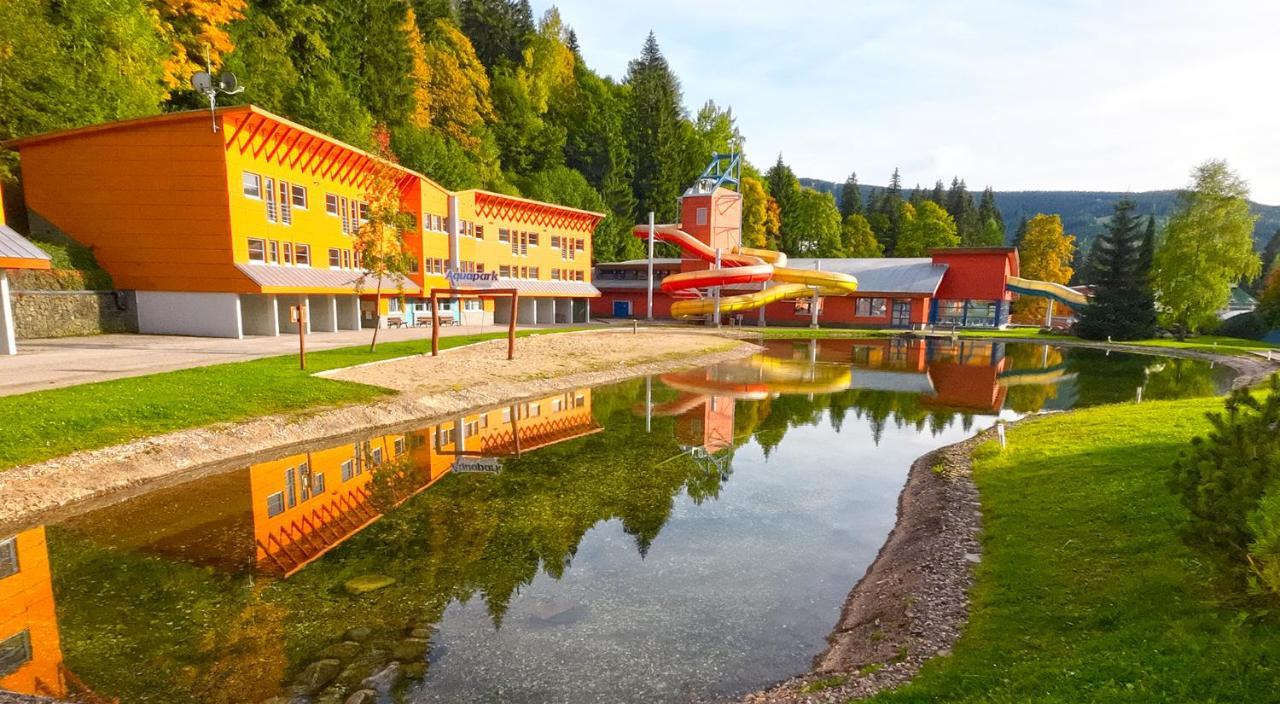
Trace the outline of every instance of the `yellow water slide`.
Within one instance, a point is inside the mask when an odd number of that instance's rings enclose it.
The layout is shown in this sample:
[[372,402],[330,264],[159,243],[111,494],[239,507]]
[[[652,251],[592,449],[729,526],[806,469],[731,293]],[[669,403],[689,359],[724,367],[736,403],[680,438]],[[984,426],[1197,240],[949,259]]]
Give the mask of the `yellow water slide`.
[[1038,296],[1059,302],[1077,308],[1087,305],[1088,301],[1086,295],[1076,290],[1061,284],[1009,276],[1006,282],[1006,287],[1011,291],[1024,295]]

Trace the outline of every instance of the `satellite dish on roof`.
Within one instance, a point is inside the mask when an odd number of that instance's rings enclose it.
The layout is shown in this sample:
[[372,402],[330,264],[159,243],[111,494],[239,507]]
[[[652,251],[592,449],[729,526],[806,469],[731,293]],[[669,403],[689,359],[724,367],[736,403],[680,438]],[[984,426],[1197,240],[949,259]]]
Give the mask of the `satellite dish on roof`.
[[212,78],[209,72],[202,71],[195,73],[191,80],[191,83],[194,90],[201,93],[208,93],[212,88]]
[[229,72],[225,72],[220,77],[220,81],[219,91],[225,94],[236,94],[244,90],[239,85],[238,80],[234,74]]

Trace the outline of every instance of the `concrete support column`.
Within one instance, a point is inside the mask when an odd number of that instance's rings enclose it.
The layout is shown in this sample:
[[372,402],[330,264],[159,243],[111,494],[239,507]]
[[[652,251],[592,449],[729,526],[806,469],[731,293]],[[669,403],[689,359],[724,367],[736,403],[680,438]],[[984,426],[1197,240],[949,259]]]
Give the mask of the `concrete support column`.
[[[297,334],[299,326],[291,321],[291,306],[302,305],[309,308],[307,296],[291,296],[278,296],[278,315],[280,332]],[[309,333],[313,330],[310,323],[312,311],[307,310],[307,321],[306,332]]]
[[308,295],[308,301],[311,330],[319,332],[334,332],[338,330],[338,320],[335,296],[329,295]]
[[240,299],[244,335],[267,336],[279,336],[279,315],[277,310],[276,299],[275,295],[243,294]]
[[359,297],[355,295],[335,296],[335,307],[339,330],[360,330],[361,326]]
[[517,324],[524,325],[533,325],[538,323],[537,301],[533,298],[525,298],[521,297],[518,302],[517,319]]
[[536,299],[538,304],[537,313],[537,322],[544,324],[554,324],[555,320],[555,298],[543,298],[541,299]]
[[495,299],[494,324],[505,325],[510,323],[513,313],[511,299],[506,297]]
[[0,355],[13,355],[17,353],[16,346],[15,325],[11,306],[9,281],[5,270],[0,269]]

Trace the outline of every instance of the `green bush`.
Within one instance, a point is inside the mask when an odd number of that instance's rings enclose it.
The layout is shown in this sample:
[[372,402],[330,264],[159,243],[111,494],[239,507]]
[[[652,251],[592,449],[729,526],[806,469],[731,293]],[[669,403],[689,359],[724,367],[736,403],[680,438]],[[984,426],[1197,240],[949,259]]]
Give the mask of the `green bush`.
[[1265,399],[1244,389],[1234,391],[1226,400],[1226,413],[1208,413],[1213,428],[1207,437],[1194,437],[1191,449],[1182,452],[1170,468],[1169,484],[1192,515],[1189,536],[1223,558],[1232,569],[1241,570],[1251,566],[1259,584],[1280,585],[1280,501],[1274,488],[1280,481],[1280,376],[1273,376]]
[[1254,538],[1249,547],[1248,559],[1254,575],[1254,586],[1258,591],[1280,596],[1280,484],[1276,484],[1265,493],[1257,508],[1249,517],[1248,526]]

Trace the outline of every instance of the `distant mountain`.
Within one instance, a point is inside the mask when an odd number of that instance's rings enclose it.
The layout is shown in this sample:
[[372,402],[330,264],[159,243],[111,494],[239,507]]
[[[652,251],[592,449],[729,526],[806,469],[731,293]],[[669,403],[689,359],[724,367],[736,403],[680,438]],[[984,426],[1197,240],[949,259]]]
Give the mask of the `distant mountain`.
[[[1011,238],[1023,216],[1028,218],[1040,213],[1060,215],[1066,231],[1085,243],[1103,232],[1115,202],[1126,195],[1136,202],[1138,211],[1144,215],[1154,213],[1161,224],[1167,219],[1175,206],[1177,191],[1164,190],[1135,193],[1096,191],[996,191],[995,196]],[[1259,218],[1254,233],[1255,247],[1260,250],[1280,227],[1280,206],[1265,205],[1251,202],[1251,209]],[[842,184],[815,179],[801,178],[800,183],[805,186],[833,194],[838,204]],[[864,201],[872,187],[862,184]],[[980,195],[980,191],[975,193],[975,199]]]

